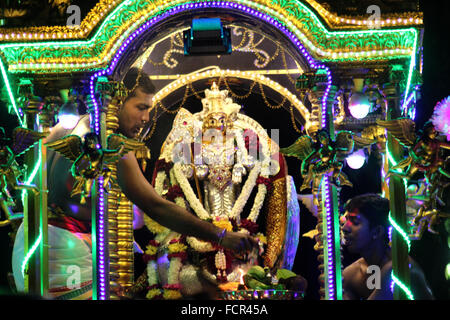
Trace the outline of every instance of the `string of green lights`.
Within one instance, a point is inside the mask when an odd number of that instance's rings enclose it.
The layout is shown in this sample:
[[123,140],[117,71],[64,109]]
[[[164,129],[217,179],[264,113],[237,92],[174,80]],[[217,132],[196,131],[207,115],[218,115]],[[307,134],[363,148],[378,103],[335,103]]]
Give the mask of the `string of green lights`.
[[17,116],[21,126],[25,125],[24,124],[22,119],[19,113],[17,106],[15,102],[15,98],[13,93],[8,79],[7,72],[4,66],[2,59],[0,59],[0,68],[5,85],[10,101],[11,105],[12,105],[15,112]]
[[[408,248],[408,252],[410,251],[411,243],[407,233],[404,231],[392,217],[390,211],[389,213],[389,221],[394,229],[400,234],[402,238],[407,244]],[[396,284],[405,292],[408,297],[409,300],[414,300],[414,297],[412,292],[409,287],[405,285],[402,281],[395,276],[394,271],[391,272],[391,277],[395,284]]]
[[[390,211],[388,219],[390,223],[395,230],[400,234],[402,238],[407,244],[408,248],[408,252],[410,251],[411,243],[408,235],[406,231],[404,231],[392,217]],[[396,284],[403,290],[410,300],[414,300],[414,297],[409,287],[404,284],[401,280],[396,277],[392,270],[391,277],[394,284],[391,285]],[[398,165],[393,157],[390,151],[389,145],[388,144],[388,140],[386,140],[386,152],[389,164],[390,163],[389,167]],[[402,179],[402,180],[406,188],[406,178]],[[401,172],[398,169],[397,172]]]
[[25,256],[22,262],[21,269],[22,274],[24,277],[26,267],[29,261],[39,246],[40,243],[42,239],[42,231],[41,229],[39,236],[36,240],[34,244],[32,246],[28,251]]

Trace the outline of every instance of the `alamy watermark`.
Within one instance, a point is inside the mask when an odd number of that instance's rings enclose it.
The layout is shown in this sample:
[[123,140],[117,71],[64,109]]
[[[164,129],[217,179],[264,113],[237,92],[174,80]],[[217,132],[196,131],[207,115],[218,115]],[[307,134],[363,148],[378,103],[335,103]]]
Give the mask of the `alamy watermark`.
[[381,289],[381,271],[379,266],[377,265],[371,265],[367,267],[366,273],[371,275],[366,279],[366,285],[368,289],[372,290],[377,289]]
[[75,265],[69,265],[66,270],[66,272],[69,276],[67,277],[66,284],[67,288],[71,290],[78,289],[80,288],[81,284],[81,269],[79,266]]
[[[247,155],[252,161],[263,162],[270,162],[270,156],[278,152],[279,140],[280,136],[279,129],[270,129],[270,135],[264,130],[269,139],[256,135],[253,131],[238,129],[228,130],[224,133],[221,129],[211,129],[203,130],[200,128],[194,128],[193,132],[187,129],[181,128],[175,132],[172,138],[175,142],[172,151],[172,158],[174,163],[201,165],[228,165],[232,166],[236,163],[245,163],[247,159],[242,158]],[[205,154],[205,145],[214,145],[216,153],[212,157]],[[190,147],[193,142],[193,148]],[[272,161],[269,166],[273,165]]]
[[80,26],[81,22],[81,10],[79,6],[75,5],[71,5],[67,7],[66,13],[70,15],[67,19],[66,21],[66,25],[69,27],[73,27]]
[[370,27],[377,29],[381,28],[381,10],[379,6],[377,5],[371,5],[367,8],[366,13],[371,14],[368,19],[369,22],[368,25]]

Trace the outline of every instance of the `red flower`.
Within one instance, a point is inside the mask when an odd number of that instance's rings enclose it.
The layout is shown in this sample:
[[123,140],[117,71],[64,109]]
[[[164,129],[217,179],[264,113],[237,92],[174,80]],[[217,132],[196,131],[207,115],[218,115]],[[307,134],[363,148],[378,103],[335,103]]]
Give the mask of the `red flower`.
[[169,244],[171,244],[181,242],[180,239],[174,239],[170,240]]
[[157,172],[161,171],[165,171],[168,175],[170,170],[173,166],[173,164],[165,161],[164,159],[158,159],[155,164],[155,168]]
[[150,240],[148,244],[148,245],[158,247],[160,244],[158,241],[154,240]]
[[184,261],[185,260],[187,259],[187,253],[185,252],[179,252],[177,253],[172,253],[167,255],[169,256],[167,256],[169,259],[174,258],[179,258]]
[[259,176],[256,181],[257,186],[258,185],[261,184],[265,184],[268,192],[270,192],[272,190],[273,186],[272,181],[268,178],[264,178],[266,177]]
[[180,186],[178,185],[174,185],[169,188],[167,194],[166,193],[166,197],[169,201],[173,201],[178,197],[183,197],[184,195],[182,190]]
[[155,285],[147,286],[147,290],[151,290],[154,289],[159,288],[159,284],[153,284]]
[[247,219],[242,219],[241,222],[240,226],[243,228],[247,229],[251,234],[256,234],[258,231],[259,225],[252,221]]
[[150,261],[156,260],[157,256],[156,258],[156,255],[153,255],[143,254],[142,258],[145,264],[146,264]]
[[163,288],[163,289],[176,290],[181,290],[182,288],[181,284],[166,284],[168,285],[164,285]]

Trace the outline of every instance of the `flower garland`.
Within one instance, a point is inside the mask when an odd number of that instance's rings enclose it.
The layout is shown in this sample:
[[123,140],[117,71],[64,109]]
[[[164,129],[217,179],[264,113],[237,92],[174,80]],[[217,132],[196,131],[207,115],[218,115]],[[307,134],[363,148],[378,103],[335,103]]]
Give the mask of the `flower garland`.
[[[153,233],[158,235],[163,234],[167,234],[171,231],[170,230],[161,225],[146,215],[144,215],[144,220],[145,224],[149,230]],[[166,179],[166,170],[167,166],[164,166],[164,169],[163,169],[157,173],[155,180],[155,190],[158,194],[162,196],[164,192],[164,182]],[[159,168],[163,167],[161,166],[162,163],[166,164],[166,163],[163,159],[160,163]]]
[[257,219],[264,202],[266,194],[271,191],[272,187],[272,183],[271,183],[270,179],[262,176],[259,176],[256,181],[256,183],[258,186],[258,192],[255,198],[254,206],[252,208],[248,217],[248,219],[254,222],[256,222]]
[[186,254],[187,246],[183,242],[183,237],[179,237],[178,239],[173,239],[169,242],[168,249],[169,252],[168,257],[170,259],[170,263],[168,273],[168,284],[163,286],[164,291],[163,295],[164,299],[173,300],[182,298],[181,291],[182,287],[180,283],[180,272],[183,265],[183,261],[187,258],[187,252]]
[[176,199],[179,198],[183,197],[183,192],[179,185],[172,185],[168,190],[167,194],[166,195],[166,199],[170,201],[175,202]]
[[[184,238],[178,235],[168,243],[168,249],[169,253],[168,256],[169,261],[168,279],[168,283],[161,288],[159,285],[158,272],[158,265],[156,261],[158,249],[161,243],[153,239],[149,244],[144,260],[148,262],[147,269],[149,289],[146,297],[149,299],[169,299],[167,300],[182,299],[181,291],[182,287],[179,281],[179,277],[180,271],[183,265],[183,261],[187,258],[186,250],[187,246],[183,244]],[[182,190],[176,183],[173,167],[164,166],[164,169],[158,172],[155,181],[155,189],[158,194],[164,195],[164,184],[167,178],[167,173],[169,174],[169,181],[171,186],[168,189],[165,198],[181,207],[186,208]],[[157,239],[163,241],[169,234],[172,230],[163,227],[148,217],[146,221],[147,227],[153,232],[157,231]]]
[[179,163],[175,163],[173,169],[174,174],[176,179],[184,193],[184,195],[192,208],[200,219],[205,220],[209,218],[209,215],[204,208],[194,193],[187,179],[184,175],[182,171],[181,164]]
[[262,207],[267,193],[267,189],[265,185],[263,184],[259,184],[258,186],[258,190],[257,194],[255,198],[254,204],[252,208],[248,217],[248,219],[254,222],[256,221],[259,215],[260,211]]
[[159,282],[157,270],[157,265],[156,261],[157,257],[157,253],[160,243],[155,240],[151,240],[148,245],[144,254],[143,259],[147,264],[148,288],[149,291],[147,293],[146,298],[151,300],[154,299],[161,299],[163,293],[159,285]]
[[249,198],[253,189],[256,184],[256,180],[260,173],[261,165],[257,162],[249,174],[247,180],[244,185],[239,196],[238,197],[230,213],[229,212],[229,217],[234,218],[239,218],[243,209]]
[[170,169],[172,168],[172,164],[164,159],[158,159],[155,164],[155,169],[158,173],[162,171],[163,172],[169,173]]
[[233,129],[232,132],[235,138],[238,148],[238,152],[240,152],[240,156],[238,156],[238,163],[246,163],[249,159],[249,157],[246,146],[245,141],[242,134],[242,130],[240,129]]

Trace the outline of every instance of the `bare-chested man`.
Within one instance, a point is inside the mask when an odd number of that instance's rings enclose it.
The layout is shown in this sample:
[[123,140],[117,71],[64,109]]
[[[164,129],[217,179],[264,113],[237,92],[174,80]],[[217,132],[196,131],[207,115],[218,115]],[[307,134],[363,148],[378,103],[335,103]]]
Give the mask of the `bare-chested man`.
[[[344,269],[343,274],[343,298],[349,300],[392,300],[391,283],[392,261],[391,250],[389,243],[388,229],[390,224],[388,219],[389,213],[389,200],[374,194],[366,194],[352,198],[345,206],[345,213],[341,218],[341,224],[345,242],[350,253],[358,254],[362,257]],[[431,291],[428,287],[424,274],[416,262],[409,258],[411,282],[411,289],[416,300],[433,299]],[[372,276],[374,271],[367,268],[371,266],[378,266],[380,270],[380,276],[379,287],[374,287],[372,282],[367,280]]]

